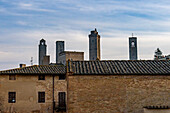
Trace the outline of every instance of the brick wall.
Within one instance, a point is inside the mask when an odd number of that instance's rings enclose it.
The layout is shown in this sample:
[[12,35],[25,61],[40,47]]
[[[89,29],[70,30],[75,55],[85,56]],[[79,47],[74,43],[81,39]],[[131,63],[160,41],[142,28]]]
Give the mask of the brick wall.
[[142,113],[144,112],[143,107],[146,106],[152,105],[157,106],[170,105],[170,76],[140,76],[142,75],[136,76],[110,76],[112,75],[104,76],[97,76],[93,75],[89,76],[84,75],[80,76],[76,75],[72,76],[73,75],[69,75],[68,78],[68,109],[69,113]]

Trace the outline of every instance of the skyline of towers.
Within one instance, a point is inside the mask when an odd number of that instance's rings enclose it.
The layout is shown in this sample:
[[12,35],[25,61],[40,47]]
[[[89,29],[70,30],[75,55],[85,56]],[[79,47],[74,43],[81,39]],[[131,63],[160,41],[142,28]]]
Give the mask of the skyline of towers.
[[138,60],[137,47],[137,37],[133,37],[133,34],[132,37],[129,37],[129,60]]
[[59,60],[59,54],[64,51],[65,51],[64,41],[56,41],[56,63],[60,63]]
[[96,27],[94,31],[91,31],[91,34],[89,34],[89,60],[94,60],[92,61],[96,60],[100,60],[100,35],[98,33]]
[[39,65],[43,65],[43,61],[45,55],[46,57],[46,47],[47,49],[46,41],[43,39],[40,40],[39,49]]
[[[96,27],[94,31],[93,29],[89,35],[88,34],[89,38],[89,59],[90,61],[101,60],[100,51],[100,35],[98,33]],[[72,54],[70,54],[76,51],[65,51],[65,42],[63,41],[56,41],[56,63],[60,63],[64,62],[66,56],[64,56],[61,54],[59,53],[61,53],[65,54],[62,52],[69,53],[69,55],[73,55],[71,58],[71,60],[74,56],[74,59],[76,59],[76,56]],[[40,40],[39,49],[39,65],[44,65],[49,64],[48,61],[50,61],[50,57],[46,55],[46,47],[47,49],[46,41],[43,39]],[[137,37],[133,37],[133,34],[132,37],[129,37],[129,60],[138,60],[137,41]],[[84,57],[83,58],[84,60]],[[64,60],[63,59],[64,57]]]

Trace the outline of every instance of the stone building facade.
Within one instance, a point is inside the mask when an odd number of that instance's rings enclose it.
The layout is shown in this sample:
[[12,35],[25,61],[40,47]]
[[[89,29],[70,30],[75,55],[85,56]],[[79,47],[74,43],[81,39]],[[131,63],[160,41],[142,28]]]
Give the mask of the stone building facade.
[[63,113],[66,109],[66,99],[67,91],[66,93],[67,85],[65,78],[65,67],[63,66],[46,66],[40,65],[42,66],[34,66],[26,67],[15,69],[3,71],[0,72],[0,111],[3,113],[52,113],[57,111],[59,112],[63,111]]
[[[0,71],[0,111],[6,113],[12,112],[21,113],[51,113],[55,112],[80,113],[149,113],[153,112],[145,107],[148,106],[170,106],[170,61],[142,60],[125,60],[123,61],[68,61],[66,66],[60,65],[47,65],[31,66],[8,70],[4,71]],[[156,113],[163,113],[163,110],[157,110]],[[164,113],[168,111],[167,109],[164,109]]]
[[[170,106],[170,61],[140,61],[100,61],[68,62],[68,68],[67,81],[68,85],[67,92],[67,103],[69,113],[128,113],[144,113],[144,106]],[[161,111],[157,113],[162,113]]]
[[68,51],[64,51],[60,53],[58,59],[58,63],[61,63],[65,65],[67,63],[65,62],[69,60],[74,61],[84,61],[84,52]]
[[65,65],[66,63],[66,61],[70,60],[75,61],[79,61],[77,60],[81,61],[84,61],[84,52],[70,51],[65,51],[65,48],[64,41],[56,41],[56,64],[61,64]]

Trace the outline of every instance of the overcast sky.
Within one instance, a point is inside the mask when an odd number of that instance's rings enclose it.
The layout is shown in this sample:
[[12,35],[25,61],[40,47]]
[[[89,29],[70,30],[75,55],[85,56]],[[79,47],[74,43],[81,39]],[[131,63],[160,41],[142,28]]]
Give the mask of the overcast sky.
[[138,58],[144,60],[152,60],[154,55],[154,51],[159,47],[165,55],[170,54],[170,0],[0,0],[0,70],[19,67],[19,63],[25,63],[30,66],[30,60],[32,56],[34,60],[34,64],[38,64],[38,48],[39,40],[43,38],[46,40],[47,44],[48,54],[51,58],[51,62],[55,62],[55,42],[58,40],[64,40],[66,43],[66,50],[83,51],[85,52],[85,59],[88,60],[89,56],[88,36],[91,30],[94,30],[96,27],[101,37],[101,52],[102,60],[129,60],[128,51],[128,37],[133,33],[138,39]]

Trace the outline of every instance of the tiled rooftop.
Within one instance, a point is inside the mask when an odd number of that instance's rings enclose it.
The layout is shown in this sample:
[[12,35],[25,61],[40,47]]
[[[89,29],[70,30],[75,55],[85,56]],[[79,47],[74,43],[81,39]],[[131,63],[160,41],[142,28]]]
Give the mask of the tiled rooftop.
[[170,109],[170,107],[168,106],[147,106],[143,108],[150,109]]
[[66,73],[66,69],[65,66],[61,66],[60,64],[60,66],[54,65],[55,66],[51,65],[49,66],[47,65],[33,65],[35,66],[30,66],[26,67],[13,69],[2,71],[0,71],[0,75],[11,74],[64,74]]
[[[74,75],[170,75],[170,61],[165,61],[147,60],[115,60],[111,61],[69,61],[67,67],[67,72],[73,72]],[[35,66],[30,66],[26,67],[13,69],[2,71],[0,71],[0,75],[11,74],[54,74],[66,74],[66,67],[62,65],[38,65],[33,65]]]
[[111,75],[170,75],[170,61],[165,61],[147,60],[115,60],[113,61],[69,61],[68,64],[68,72],[73,72],[74,75]]

